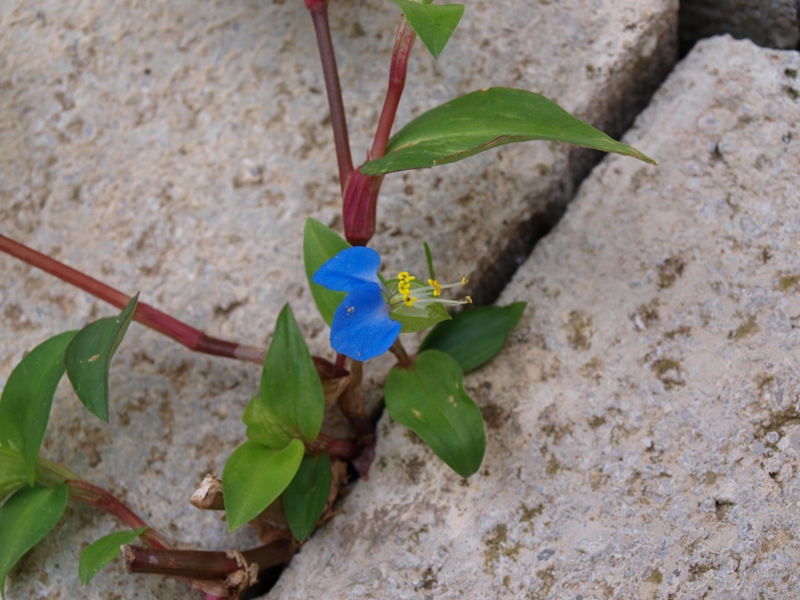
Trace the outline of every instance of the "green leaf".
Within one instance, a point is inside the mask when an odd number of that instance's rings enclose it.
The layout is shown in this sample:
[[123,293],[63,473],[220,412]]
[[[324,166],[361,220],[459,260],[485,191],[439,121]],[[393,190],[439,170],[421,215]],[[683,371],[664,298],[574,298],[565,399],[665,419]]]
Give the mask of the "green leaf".
[[404,15],[413,29],[434,57],[438,58],[458,24],[464,12],[464,6],[459,4],[437,5],[429,4],[430,0],[424,4],[409,0],[390,0],[400,7]]
[[440,322],[449,320],[451,317],[442,304],[433,304],[421,309],[416,309],[425,311],[425,315],[417,314],[405,314],[401,311],[408,307],[403,307],[396,309],[390,313],[390,318],[402,324],[401,333],[407,333],[425,330]]
[[86,408],[93,414],[104,421],[108,421],[109,388],[108,382],[110,363],[127,330],[136,309],[138,298],[138,293],[129,302],[118,317],[104,318],[89,324],[81,330],[67,348],[64,360],[68,377],[77,395]]
[[304,457],[299,469],[293,480],[284,492],[283,503],[290,528],[295,538],[299,541],[304,541],[314,529],[326,505],[331,485],[330,459],[326,452],[316,457],[308,455]]
[[[12,448],[0,447],[0,502],[13,492],[30,481],[26,469],[25,460],[21,452]],[[61,466],[37,456],[35,463],[34,481],[50,487],[55,487],[70,479],[78,479],[77,475]]]
[[432,279],[436,279],[431,250],[427,242],[424,242],[424,250],[426,258],[426,261],[429,273],[429,277]]
[[505,307],[490,307],[478,308],[457,314],[451,321],[438,324],[425,338],[419,348],[420,352],[431,349],[436,349],[447,353],[458,362],[465,373],[482,365],[499,353],[505,345],[508,333],[517,325],[526,306],[525,302],[518,302]]
[[3,592],[6,578],[10,570],[22,556],[39,542],[53,529],[60,519],[66,507],[69,494],[65,484],[52,488],[37,484],[32,487],[25,487],[14,494],[0,508],[0,593]]
[[[262,405],[251,409],[247,419],[248,434],[264,439],[265,445],[280,448],[286,446],[284,437],[277,437],[273,443],[266,442],[281,428],[293,437],[313,442],[319,433],[324,415],[324,394],[317,370],[288,303],[282,310],[277,321],[274,336],[266,357],[262,372],[259,399]],[[273,422],[264,417],[266,411],[274,416]]]
[[293,439],[286,447],[280,450],[273,449],[251,441],[246,442],[235,451],[228,460],[223,471],[223,491],[227,521],[229,531],[234,531],[257,516],[283,492],[292,480],[298,470],[304,454],[304,445],[299,439]]
[[64,363],[65,350],[77,333],[76,331],[68,331],[51,338],[36,347],[15,367],[8,379],[0,397],[0,445],[21,451],[24,457],[28,483],[33,483],[36,459],[42,443],[49,418],[54,395],[65,370]]
[[[0,447],[0,502],[12,492],[30,481],[26,469],[25,460],[21,452],[12,448]],[[51,487],[55,487],[70,479],[78,479],[77,475],[61,466],[41,458],[37,457],[35,461],[34,481]]]
[[390,139],[384,157],[365,163],[360,170],[365,175],[377,175],[411,169],[426,168],[458,161],[473,155],[507,143],[535,140],[548,140],[565,142],[585,147],[634,157],[651,164],[656,164],[653,160],[633,148],[616,141],[593,127],[572,116],[552,101],[538,94],[522,90],[506,88],[491,88],[486,90],[472,92],[426,112],[406,125]]
[[15,450],[8,448],[0,448],[0,504],[10,494],[24,485],[29,482],[25,461],[21,453]]
[[318,221],[312,218],[308,218],[305,223],[303,246],[305,269],[312,295],[319,311],[326,323],[330,326],[332,322],[334,313],[346,295],[346,293],[333,291],[312,282],[312,277],[323,264],[343,250],[352,246],[340,236]]
[[96,574],[120,553],[122,545],[129,544],[146,531],[149,527],[142,527],[134,530],[114,532],[99,539],[84,549],[80,557],[78,572],[81,583],[86,586]]
[[281,423],[276,415],[270,411],[260,398],[253,396],[245,410],[242,419],[247,427],[246,436],[250,440],[272,448],[281,448],[286,446],[294,437]]
[[386,408],[393,419],[412,430],[449,466],[462,477],[469,477],[479,469],[485,450],[485,433],[482,415],[478,407],[463,389],[463,375],[459,364],[449,355],[437,350],[429,350],[418,355],[411,369],[406,370],[396,366],[390,372],[385,385]]

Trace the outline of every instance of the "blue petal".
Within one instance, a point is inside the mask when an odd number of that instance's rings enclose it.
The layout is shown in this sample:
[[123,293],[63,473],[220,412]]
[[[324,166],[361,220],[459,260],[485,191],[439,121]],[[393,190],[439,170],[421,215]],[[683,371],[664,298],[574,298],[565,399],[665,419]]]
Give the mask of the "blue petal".
[[330,339],[332,348],[338,352],[356,360],[364,361],[385,353],[392,345],[400,333],[401,324],[389,317],[390,308],[383,296],[380,286],[374,283],[367,283],[349,293],[334,313]]
[[371,248],[361,247],[353,247],[341,251],[334,257],[330,259],[321,266],[312,277],[313,282],[334,291],[351,292],[367,283],[382,285],[376,273],[380,265],[380,258],[377,252]]

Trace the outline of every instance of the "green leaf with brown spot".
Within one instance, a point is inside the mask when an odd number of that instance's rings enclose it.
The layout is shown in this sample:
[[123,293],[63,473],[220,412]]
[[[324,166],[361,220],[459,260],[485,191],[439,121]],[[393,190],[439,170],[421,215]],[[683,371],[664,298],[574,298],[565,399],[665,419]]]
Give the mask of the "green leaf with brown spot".
[[67,348],[64,359],[68,377],[78,398],[91,413],[104,421],[108,422],[109,386],[108,382],[111,361],[131,322],[137,305],[138,293],[129,302],[118,317],[104,318],[89,324],[78,333]]
[[463,389],[463,374],[457,361],[440,350],[427,350],[417,356],[411,369],[404,369],[396,366],[390,372],[385,385],[386,408],[393,419],[411,429],[449,466],[462,477],[469,477],[479,469],[485,452],[485,433],[483,419],[479,408]]

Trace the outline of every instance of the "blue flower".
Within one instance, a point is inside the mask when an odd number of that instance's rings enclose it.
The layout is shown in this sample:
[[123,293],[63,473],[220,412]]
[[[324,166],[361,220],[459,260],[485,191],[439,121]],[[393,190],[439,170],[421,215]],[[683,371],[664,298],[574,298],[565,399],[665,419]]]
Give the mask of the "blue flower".
[[[312,277],[313,282],[334,291],[346,292],[347,296],[335,311],[331,327],[330,343],[334,350],[355,360],[364,361],[383,354],[393,345],[401,330],[401,323],[391,318],[392,313],[414,316],[427,316],[426,306],[433,303],[458,304],[470,301],[468,296],[464,301],[443,300],[439,297],[441,289],[453,286],[442,286],[435,280],[429,278],[427,287],[413,282],[417,279],[406,272],[401,272],[391,290],[386,287],[377,274],[381,262],[377,251],[364,247],[352,247],[342,251],[322,265]],[[466,278],[462,278],[460,285],[466,284]]]

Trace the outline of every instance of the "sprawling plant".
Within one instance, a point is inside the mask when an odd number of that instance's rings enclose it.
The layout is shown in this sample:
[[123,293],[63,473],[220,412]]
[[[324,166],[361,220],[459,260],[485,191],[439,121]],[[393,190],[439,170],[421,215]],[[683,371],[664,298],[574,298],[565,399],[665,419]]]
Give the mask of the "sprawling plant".
[[[327,0],[305,0],[316,32],[330,108],[343,200],[344,237],[310,217],[306,221],[303,243],[304,265],[312,295],[322,319],[329,325],[334,361],[311,355],[288,304],[280,312],[270,347],[266,350],[210,337],[162,312],[2,235],[0,249],[83,289],[121,309],[117,316],[100,319],[79,330],[60,333],[32,349],[8,376],[0,400],[0,593],[11,567],[56,525],[70,500],[90,504],[117,516],[128,528],[97,540],[83,551],[78,568],[80,579],[85,584],[121,551],[128,570],[183,578],[212,597],[235,597],[255,581],[260,569],[286,562],[317,526],[332,516],[331,508],[346,480],[346,463],[365,475],[374,454],[374,422],[364,409],[360,394],[362,362],[391,351],[398,361],[385,380],[385,406],[392,418],[415,432],[448,466],[465,479],[479,470],[487,443],[480,409],[463,388],[464,373],[481,366],[499,352],[526,305],[466,309],[451,317],[446,307],[472,304],[459,290],[468,280],[460,273],[437,279],[431,253],[426,243],[427,274],[400,271],[391,281],[380,276],[381,255],[367,246],[376,230],[376,205],[383,178],[390,173],[451,163],[504,144],[533,140],[554,140],[653,161],[577,119],[542,96],[520,89],[494,88],[469,93],[422,114],[390,136],[405,80],[409,54],[417,36],[437,58],[463,15],[463,5],[391,0],[402,10],[389,70],[389,85],[367,163],[353,168],[345,115],[328,24]],[[243,442],[227,460],[221,481],[208,476],[191,500],[203,509],[224,510],[230,531],[249,523],[260,533],[262,547],[232,553],[178,550],[114,496],[39,455],[55,391],[65,372],[84,407],[105,422],[109,415],[109,371],[112,359],[132,321],[146,325],[197,351],[262,364],[261,385],[243,413]],[[320,434],[327,406],[335,404],[350,423],[351,434],[338,438]],[[415,355],[401,344],[402,334],[430,330]]]

